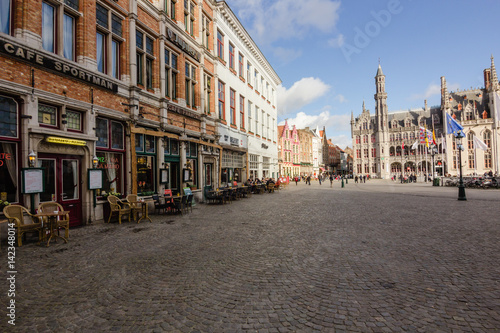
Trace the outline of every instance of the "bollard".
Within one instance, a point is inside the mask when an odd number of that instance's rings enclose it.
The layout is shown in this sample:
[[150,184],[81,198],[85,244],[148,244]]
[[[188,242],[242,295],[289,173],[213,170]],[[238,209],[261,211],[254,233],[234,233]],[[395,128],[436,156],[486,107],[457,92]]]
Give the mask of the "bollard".
[[341,184],[341,188],[344,188],[344,178],[342,178]]

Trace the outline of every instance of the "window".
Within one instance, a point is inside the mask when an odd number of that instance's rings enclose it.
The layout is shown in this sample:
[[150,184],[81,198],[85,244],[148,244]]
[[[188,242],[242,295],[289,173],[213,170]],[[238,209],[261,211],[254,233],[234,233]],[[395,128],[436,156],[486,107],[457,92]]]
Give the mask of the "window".
[[224,37],[220,31],[217,31],[217,56],[222,60],[224,60]]
[[230,89],[230,124],[235,124],[236,120],[235,101],[235,91],[232,89]]
[[153,89],[153,79],[154,43],[154,39],[146,35],[146,37],[141,31],[136,30],[136,55],[137,67],[136,65],[137,83],[138,85],[142,85],[146,84],[146,89]]
[[244,97],[240,95],[240,101],[239,105],[240,111],[240,128],[245,128],[245,115],[244,113],[245,99]]
[[155,153],[155,137],[150,135],[139,134],[135,134],[135,142],[136,152],[139,153]]
[[111,121],[104,118],[96,118],[96,133],[97,139],[96,146],[99,148],[106,148],[116,150],[124,150],[124,128],[121,122]]
[[251,132],[252,130],[252,102],[250,101],[248,101],[248,111],[247,109],[248,116],[248,131]]
[[372,148],[371,151],[371,156],[372,158],[376,158],[377,157],[376,154],[376,148]]
[[252,67],[250,63],[250,62],[247,61],[247,83],[251,85],[251,67]]
[[55,52],[55,24],[56,8],[46,2],[43,2],[42,7],[42,47],[46,50],[50,52]]
[[364,149],[364,158],[368,158],[369,157],[369,153],[368,149]]
[[212,78],[208,74],[204,74],[204,81],[205,85],[204,88],[205,102],[204,109],[204,113],[210,115],[211,113],[210,104],[211,106],[211,94],[212,96],[211,84]]
[[473,140],[474,134],[473,132],[469,132],[467,135],[467,139],[468,149],[470,150],[474,149],[474,144]]
[[[76,60],[75,52],[76,38],[76,16],[79,15],[78,10],[78,1],[74,0],[70,1],[66,0],[65,3],[57,6],[45,1],[42,4],[42,47],[47,51],[58,54],[72,61]],[[2,25],[2,31],[8,27],[10,28],[10,19],[5,24],[1,15],[0,27]],[[2,0],[2,2],[8,2],[7,6],[11,6],[9,0]],[[5,15],[10,15],[8,9]],[[2,8],[2,16],[4,4],[1,4]],[[61,22],[62,26],[58,23]]]
[[362,150],[358,149],[356,151],[356,157],[360,159],[361,157],[361,151]]
[[488,146],[486,147],[491,148],[491,132],[488,130],[486,130],[483,134],[483,142]]
[[258,71],[256,70],[254,70],[254,79],[253,81],[255,90],[257,91],[259,90],[258,87]]
[[185,96],[186,102],[188,106],[196,107],[196,67],[187,62],[185,64]]
[[469,151],[468,158],[468,165],[469,169],[475,169],[475,158],[474,151]]
[[265,131],[264,133],[265,127],[265,112],[263,109],[262,113],[261,124],[262,129],[261,132],[261,136],[264,137],[265,135]]
[[18,127],[17,104],[13,99],[8,97],[0,96],[0,136],[4,137],[17,138],[18,136]]
[[489,150],[484,153],[484,160],[485,168],[487,168],[491,169],[492,167],[492,154],[490,150]]
[[360,136],[356,136],[355,138],[356,142],[356,144],[360,144],[361,142]]
[[0,32],[7,34],[11,34],[11,26],[12,4],[12,0],[1,0],[0,3]]
[[371,137],[371,143],[376,143],[376,138],[374,134],[372,134]]
[[258,135],[259,135],[259,114],[260,112],[259,107],[255,106],[255,134]]
[[193,3],[189,0],[184,0],[184,17],[185,31],[189,33],[192,36],[194,36],[194,23],[195,17],[194,19],[195,8],[195,4]]
[[76,111],[68,110],[67,109],[66,114],[67,127],[69,131],[74,131],[81,132],[83,131],[82,120],[82,113]]
[[233,46],[230,42],[229,45],[229,67],[234,70],[235,69],[235,65],[234,48],[234,44]]
[[219,119],[225,120],[225,84],[220,81],[218,83],[218,105]]
[[38,123],[46,126],[57,127],[57,123],[58,111],[56,107],[43,104],[39,104],[38,107]]
[[98,166],[99,169],[105,169],[103,186],[102,190],[107,192],[112,191],[123,193],[124,185],[124,166],[123,162],[124,140],[124,128],[122,123],[104,118],[96,118],[96,135],[97,139],[96,146],[96,155],[99,161]]
[[208,50],[210,50],[209,35],[210,37],[210,20],[204,14],[202,17],[202,45]]
[[175,0],[166,0],[170,2],[170,18],[173,20],[177,19],[176,18],[176,5],[177,1]]
[[165,96],[173,99],[177,98],[176,88],[177,82],[177,76],[178,72],[177,67],[177,56],[173,53],[166,49],[165,49],[164,53],[165,61]]
[[96,19],[97,23],[96,40],[96,56],[98,71],[109,75],[120,80],[120,50],[122,38],[122,19],[104,7],[99,4],[96,4]]
[[238,66],[238,72],[240,77],[243,78],[244,78],[244,58],[242,54],[240,53],[239,52],[238,61],[239,61]]

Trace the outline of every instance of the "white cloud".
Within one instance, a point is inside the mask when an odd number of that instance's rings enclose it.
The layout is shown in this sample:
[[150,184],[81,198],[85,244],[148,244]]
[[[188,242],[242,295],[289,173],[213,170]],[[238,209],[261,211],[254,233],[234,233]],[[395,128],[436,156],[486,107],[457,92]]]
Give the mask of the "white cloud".
[[[306,127],[313,129],[317,127],[321,129],[325,126],[327,133],[327,137],[333,136],[336,132],[350,131],[350,115],[331,115],[329,111],[324,111],[317,115],[310,115],[303,112],[298,112],[294,118],[287,118],[288,125],[295,125],[297,128],[302,129]],[[285,121],[284,120],[278,125],[283,125]]]
[[336,38],[333,38],[327,41],[328,45],[335,48],[339,48],[343,46],[345,41],[344,35],[343,34],[339,34]]
[[341,94],[338,95],[333,98],[338,101],[340,102],[338,103],[342,103],[340,104],[348,102],[346,98]]
[[273,50],[274,56],[281,60],[282,63],[289,63],[298,58],[302,55],[302,51],[298,50],[296,50],[280,47],[274,47]]
[[327,131],[327,136],[332,142],[334,144],[338,146],[342,149],[344,149],[347,147],[352,147],[352,139],[351,137],[346,135],[328,136],[328,129]]
[[315,100],[321,97],[329,91],[330,87],[321,80],[317,78],[308,77],[310,78],[304,78],[294,83],[289,90],[282,86],[278,87],[277,95],[278,99],[278,113],[282,115],[292,113],[311,103]]
[[[429,85],[424,93],[417,94],[413,94],[411,97],[412,100],[421,100],[428,99],[434,96],[442,94],[441,93],[441,86],[437,84],[433,83],[429,84]],[[452,85],[447,85],[447,90],[452,91],[457,90],[459,88],[459,84],[450,84]]]
[[249,32],[253,37],[260,42],[268,44],[280,39],[287,39],[300,37],[304,37],[310,29],[317,30],[327,33],[333,30],[338,21],[339,13],[340,1],[328,0],[310,0],[306,1],[288,0],[227,0],[228,3],[241,20],[249,23]]

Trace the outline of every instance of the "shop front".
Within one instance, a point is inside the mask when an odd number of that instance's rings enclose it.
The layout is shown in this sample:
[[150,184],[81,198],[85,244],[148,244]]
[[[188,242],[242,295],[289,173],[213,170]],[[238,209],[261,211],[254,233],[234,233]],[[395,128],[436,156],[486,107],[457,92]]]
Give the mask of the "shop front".
[[239,183],[243,183],[248,179],[247,168],[247,139],[246,134],[233,131],[225,127],[220,127],[219,132],[220,136],[219,143],[222,148],[220,181],[221,185]]

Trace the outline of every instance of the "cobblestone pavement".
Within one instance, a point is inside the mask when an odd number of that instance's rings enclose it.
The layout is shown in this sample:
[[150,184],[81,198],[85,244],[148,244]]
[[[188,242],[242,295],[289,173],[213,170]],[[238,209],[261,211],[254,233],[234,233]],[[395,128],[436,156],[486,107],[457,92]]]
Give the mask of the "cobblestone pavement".
[[457,201],[457,188],[433,187],[428,184],[403,184],[373,180],[357,185],[352,180],[342,189],[339,182],[307,185],[300,183],[274,194],[257,195],[225,205],[197,205],[191,214],[183,216],[153,216],[153,223],[98,224],[70,230],[69,244],[59,242],[46,248],[32,241],[16,250],[16,327],[9,326],[4,312],[8,303],[6,276],[7,253],[5,244],[1,250],[2,286],[0,332],[96,332],[109,331],[132,332],[407,332],[500,332],[500,190],[467,190],[468,201]]

